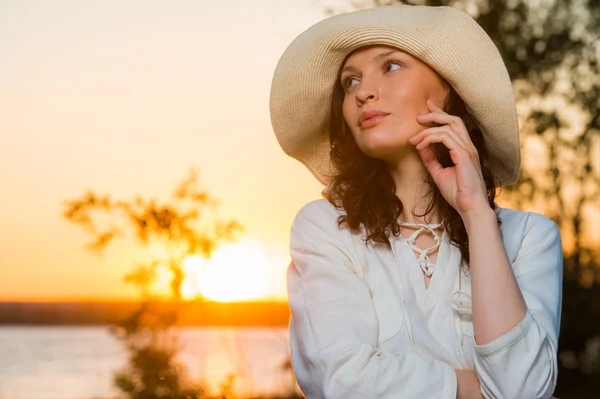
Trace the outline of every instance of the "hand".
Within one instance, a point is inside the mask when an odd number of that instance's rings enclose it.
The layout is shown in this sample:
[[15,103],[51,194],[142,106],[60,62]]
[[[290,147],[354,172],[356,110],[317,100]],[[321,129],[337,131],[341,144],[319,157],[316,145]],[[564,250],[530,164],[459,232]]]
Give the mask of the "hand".
[[[408,140],[415,145],[427,169],[432,176],[442,195],[446,200],[460,215],[464,220],[467,214],[486,208],[490,208],[485,184],[480,164],[479,155],[469,136],[463,121],[460,117],[447,114],[431,100],[427,100],[427,106],[433,112],[417,116],[417,122],[423,125],[434,122],[443,126],[430,127],[423,130]],[[435,154],[428,144],[441,141],[449,150],[451,158],[455,165],[451,167],[445,168],[435,159]]]
[[457,399],[483,399],[483,395],[481,393],[480,382],[476,373],[475,369],[454,369],[457,376]]

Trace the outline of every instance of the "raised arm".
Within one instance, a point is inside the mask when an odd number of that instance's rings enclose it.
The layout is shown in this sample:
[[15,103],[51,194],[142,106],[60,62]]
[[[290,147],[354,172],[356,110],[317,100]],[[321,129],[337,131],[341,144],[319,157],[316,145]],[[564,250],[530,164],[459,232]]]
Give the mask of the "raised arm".
[[400,355],[381,352],[378,348],[378,324],[367,281],[361,277],[355,260],[340,235],[335,223],[315,201],[303,207],[296,216],[291,229],[290,250],[292,261],[288,269],[288,294],[292,317],[290,321],[290,341],[294,371],[299,384],[307,398],[341,398],[345,399],[362,398],[394,399],[401,398],[456,398],[457,378],[452,366],[439,360],[421,357],[408,349]]

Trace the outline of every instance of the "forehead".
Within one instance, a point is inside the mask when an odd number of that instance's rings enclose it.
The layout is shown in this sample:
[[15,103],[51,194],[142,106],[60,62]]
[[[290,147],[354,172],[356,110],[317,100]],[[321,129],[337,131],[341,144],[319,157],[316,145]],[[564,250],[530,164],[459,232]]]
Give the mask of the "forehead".
[[370,61],[376,56],[391,52],[394,52],[395,54],[400,53],[408,57],[412,57],[410,54],[398,48],[386,45],[370,45],[361,47],[353,51],[348,55],[344,61],[343,66],[349,65],[355,62],[362,61]]

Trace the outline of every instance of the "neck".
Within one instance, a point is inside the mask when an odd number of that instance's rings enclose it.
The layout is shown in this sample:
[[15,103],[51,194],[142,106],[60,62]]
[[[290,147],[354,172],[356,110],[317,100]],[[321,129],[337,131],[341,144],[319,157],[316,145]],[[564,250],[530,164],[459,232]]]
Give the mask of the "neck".
[[434,209],[424,217],[416,216],[424,213],[430,201],[430,197],[425,197],[427,186],[424,182],[427,171],[418,153],[412,151],[407,153],[390,168],[390,173],[395,183],[397,196],[402,202],[404,206],[404,210],[400,216],[399,221],[411,223],[430,224],[437,224],[442,222],[438,209]]

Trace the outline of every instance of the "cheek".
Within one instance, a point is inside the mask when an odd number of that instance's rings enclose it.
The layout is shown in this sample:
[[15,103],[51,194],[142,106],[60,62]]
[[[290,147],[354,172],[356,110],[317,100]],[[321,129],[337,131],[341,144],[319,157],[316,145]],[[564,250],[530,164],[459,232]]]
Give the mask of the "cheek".
[[357,117],[355,115],[356,111],[350,106],[350,102],[346,100],[344,100],[342,106],[342,111],[343,117],[347,125],[351,128],[352,128],[353,124],[350,122]]
[[423,86],[415,81],[409,81],[394,85],[390,87],[391,91],[390,96],[394,99],[396,104],[401,108],[405,108],[407,107],[411,108],[426,101],[426,91]]
[[427,96],[422,87],[417,84],[407,84],[409,85],[398,86],[389,93],[390,102],[392,106],[391,111],[393,113],[406,124],[411,125],[420,126],[416,119],[417,115],[423,114],[429,112],[426,104]]

